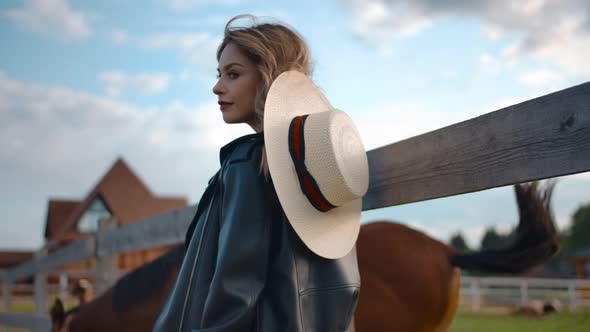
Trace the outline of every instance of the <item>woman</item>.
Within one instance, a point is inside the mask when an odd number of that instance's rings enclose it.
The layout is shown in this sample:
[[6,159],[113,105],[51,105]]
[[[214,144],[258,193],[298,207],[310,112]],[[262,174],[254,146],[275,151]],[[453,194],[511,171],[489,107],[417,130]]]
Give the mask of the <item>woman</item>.
[[334,110],[308,77],[311,71],[309,51],[305,43],[292,29],[280,24],[254,24],[248,27],[233,28],[236,19],[255,17],[242,14],[227,22],[224,38],[217,53],[219,79],[213,90],[218,99],[223,120],[229,124],[246,123],[256,132],[237,139],[220,149],[221,168],[209,182],[186,236],[186,254],[174,288],[155,326],[156,331],[348,331],[357,300],[360,282],[354,246],[360,224],[360,201],[366,190],[368,179],[366,155],[355,128],[344,113]]

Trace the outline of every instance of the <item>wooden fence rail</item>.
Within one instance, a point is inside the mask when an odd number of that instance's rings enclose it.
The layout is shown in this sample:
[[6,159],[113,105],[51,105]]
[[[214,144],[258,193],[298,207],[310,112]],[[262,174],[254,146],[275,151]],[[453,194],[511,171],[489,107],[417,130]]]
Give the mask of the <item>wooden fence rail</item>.
[[363,210],[367,210],[472,192],[519,183],[589,171],[590,167],[590,81],[583,84],[537,98],[396,143],[368,151],[370,178],[369,190],[363,201]]
[[[363,210],[367,210],[471,192],[540,179],[590,171],[590,81],[580,85],[537,98],[393,144],[368,151],[370,178],[369,190],[363,201]],[[16,280],[35,275],[41,281],[43,275],[64,265],[90,258],[100,258],[124,252],[184,242],[185,232],[195,212],[196,206],[190,206],[124,226],[112,231],[98,233],[94,236],[69,245],[45,256],[39,256],[1,274],[4,312],[0,314],[0,324],[29,328],[35,330],[47,330],[48,318],[39,304],[44,301],[44,295],[38,294],[36,315],[20,315],[8,313],[10,288]],[[43,282],[35,281],[40,288]]]

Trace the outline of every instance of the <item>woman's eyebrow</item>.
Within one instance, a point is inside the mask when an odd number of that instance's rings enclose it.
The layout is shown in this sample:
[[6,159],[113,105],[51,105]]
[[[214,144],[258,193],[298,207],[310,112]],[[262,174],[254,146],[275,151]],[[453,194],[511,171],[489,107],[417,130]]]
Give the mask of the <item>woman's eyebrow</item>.
[[[238,66],[245,67],[241,64],[236,62],[232,63],[231,63],[224,66],[223,69],[225,71],[227,71],[230,67],[234,66]],[[220,71],[218,67],[218,72]]]

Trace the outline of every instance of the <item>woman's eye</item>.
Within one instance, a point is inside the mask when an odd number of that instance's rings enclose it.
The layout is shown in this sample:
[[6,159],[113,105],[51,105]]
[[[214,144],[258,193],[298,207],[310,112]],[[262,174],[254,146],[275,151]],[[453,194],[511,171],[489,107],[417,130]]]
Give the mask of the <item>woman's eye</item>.
[[228,78],[233,79],[235,79],[240,75],[234,72],[230,72],[227,74]]

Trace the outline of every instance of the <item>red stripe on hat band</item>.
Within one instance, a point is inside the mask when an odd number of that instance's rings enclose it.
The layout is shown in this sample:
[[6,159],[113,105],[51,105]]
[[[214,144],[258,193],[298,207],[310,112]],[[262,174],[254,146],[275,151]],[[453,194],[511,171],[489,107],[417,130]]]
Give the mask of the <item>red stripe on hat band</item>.
[[296,171],[300,184],[301,189],[313,207],[322,212],[326,212],[336,207],[327,200],[322,193],[313,176],[310,174],[305,165],[305,145],[303,131],[304,133],[304,126],[307,115],[304,115],[293,118],[289,128],[289,149]]
[[296,120],[294,124],[293,133],[293,142],[295,150],[295,156],[297,160],[301,160],[301,137],[300,133],[301,125],[303,121],[304,117],[296,117]]
[[325,212],[326,212],[332,209],[333,207],[327,205],[322,199],[311,183],[308,177],[303,174],[302,173],[303,178],[304,179],[302,179],[309,194],[316,204],[320,206],[320,211]]

